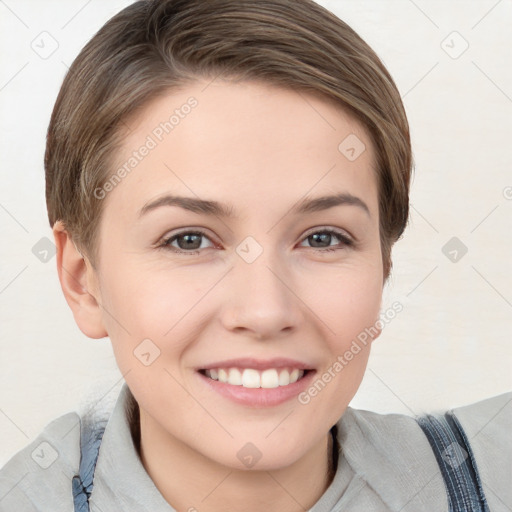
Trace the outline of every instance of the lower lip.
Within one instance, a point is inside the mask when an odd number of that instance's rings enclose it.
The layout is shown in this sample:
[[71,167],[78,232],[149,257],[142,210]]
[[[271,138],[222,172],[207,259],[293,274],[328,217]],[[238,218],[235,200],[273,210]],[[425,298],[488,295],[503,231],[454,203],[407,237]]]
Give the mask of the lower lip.
[[210,387],[210,389],[239,404],[259,408],[265,408],[279,405],[297,396],[309,386],[316,371],[310,370],[300,379],[294,383],[285,386],[281,386],[274,388],[246,388],[240,385],[232,385],[214,380],[198,372],[197,373],[204,383]]

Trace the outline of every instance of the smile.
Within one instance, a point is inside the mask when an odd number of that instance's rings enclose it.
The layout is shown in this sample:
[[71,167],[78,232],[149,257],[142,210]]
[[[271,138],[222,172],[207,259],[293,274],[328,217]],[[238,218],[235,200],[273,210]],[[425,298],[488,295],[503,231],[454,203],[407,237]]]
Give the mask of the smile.
[[212,368],[207,370],[202,370],[203,375],[217,381],[235,386],[241,386],[245,388],[261,388],[268,389],[287,386],[296,382],[304,376],[305,370],[294,368],[272,368],[261,371],[251,368]]
[[276,357],[269,359],[260,359],[249,357],[242,357],[212,361],[196,367],[195,372],[203,386],[215,394],[220,395],[232,402],[253,408],[265,408],[277,406],[294,399],[310,385],[317,372],[314,368],[317,364],[286,357]]

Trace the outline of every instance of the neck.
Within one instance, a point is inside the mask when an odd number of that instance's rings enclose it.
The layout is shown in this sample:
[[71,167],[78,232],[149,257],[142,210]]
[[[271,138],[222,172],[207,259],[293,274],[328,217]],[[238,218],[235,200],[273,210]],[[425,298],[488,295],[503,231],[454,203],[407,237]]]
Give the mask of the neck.
[[320,498],[331,482],[334,476],[332,437],[329,433],[303,457],[287,467],[273,470],[257,470],[243,471],[222,465],[205,457],[166,432],[148,416],[142,413],[140,420],[140,455],[143,466],[166,501],[177,510],[208,512],[254,512],[259,510],[286,512],[302,512],[311,508]]

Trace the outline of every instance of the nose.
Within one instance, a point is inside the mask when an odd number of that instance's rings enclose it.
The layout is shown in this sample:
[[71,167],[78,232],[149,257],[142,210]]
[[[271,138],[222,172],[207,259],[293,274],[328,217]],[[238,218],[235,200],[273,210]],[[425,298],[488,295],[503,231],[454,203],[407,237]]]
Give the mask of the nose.
[[223,287],[225,298],[222,302],[221,320],[225,328],[231,331],[244,334],[260,340],[277,338],[288,335],[299,327],[304,318],[303,311],[304,305],[294,291],[293,277],[289,269],[275,257],[269,255],[264,251],[255,261],[249,263],[240,258],[236,258],[233,268],[226,277]]

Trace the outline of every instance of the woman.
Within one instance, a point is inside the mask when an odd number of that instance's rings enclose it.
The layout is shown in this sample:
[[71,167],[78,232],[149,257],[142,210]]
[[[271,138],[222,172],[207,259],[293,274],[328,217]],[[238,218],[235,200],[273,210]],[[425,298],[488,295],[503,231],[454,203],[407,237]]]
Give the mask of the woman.
[[67,73],[50,121],[45,159],[48,214],[55,237],[60,284],[79,328],[92,339],[108,336],[125,383],[110,418],[70,413],[52,422],[35,442],[11,459],[2,470],[0,510],[152,511],[301,510],[488,510],[511,505],[499,455],[507,443],[505,434],[512,395],[508,393],[435,417],[413,418],[402,415],[381,415],[348,407],[361,382],[371,348],[390,312],[381,313],[382,290],[391,270],[391,249],[407,224],[410,176],[413,164],[407,118],[396,86],[376,54],[345,23],[310,0],[162,0],[136,2],[112,18],[83,49]]

